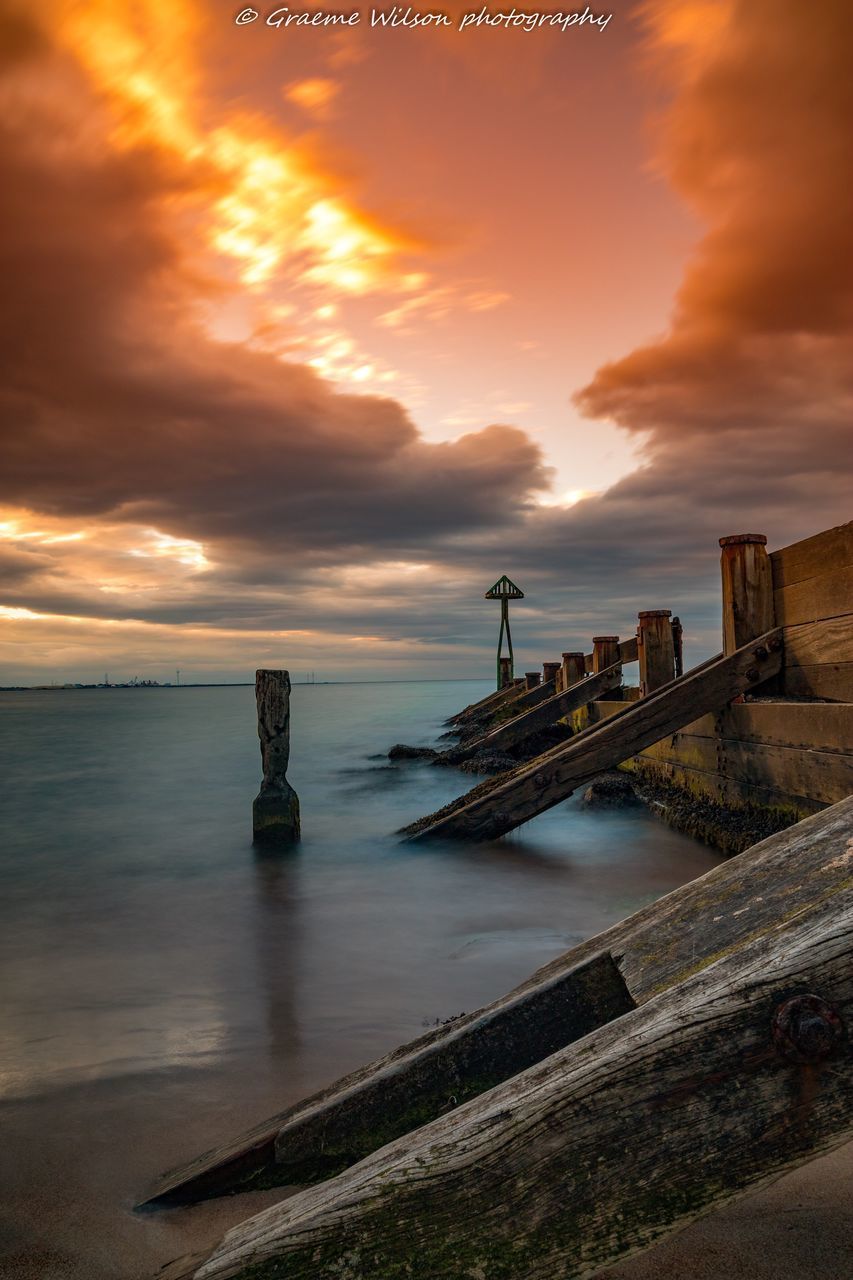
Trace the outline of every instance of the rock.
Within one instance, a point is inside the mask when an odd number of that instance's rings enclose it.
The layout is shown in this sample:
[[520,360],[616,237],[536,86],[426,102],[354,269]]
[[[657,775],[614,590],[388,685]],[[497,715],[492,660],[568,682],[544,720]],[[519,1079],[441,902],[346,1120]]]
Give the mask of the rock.
[[459,762],[458,768],[463,771],[475,774],[493,775],[517,768],[519,762],[511,756],[497,750],[479,752]]
[[388,753],[388,758],[392,760],[419,759],[434,759],[439,753],[434,748],[426,747],[416,747],[403,744],[397,744],[392,747]]
[[636,805],[640,803],[630,779],[618,774],[607,774],[593,781],[584,793],[582,802],[585,807],[619,807]]

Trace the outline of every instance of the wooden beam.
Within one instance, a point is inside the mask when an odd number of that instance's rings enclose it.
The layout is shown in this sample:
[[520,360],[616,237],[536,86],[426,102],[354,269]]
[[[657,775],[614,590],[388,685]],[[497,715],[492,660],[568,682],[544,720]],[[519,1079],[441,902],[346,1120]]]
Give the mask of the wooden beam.
[[680,732],[644,749],[638,759],[692,768],[738,783],[748,792],[753,787],[769,788],[783,795],[799,796],[827,806],[853,793],[853,756],[847,753],[762,743],[723,737],[712,738],[695,736],[687,732]]
[[493,691],[477,702],[469,705],[448,719],[445,724],[449,726],[460,725],[470,720],[479,718],[485,713],[494,709],[518,695],[523,685],[523,678],[516,678],[511,685],[500,690]]
[[433,838],[484,840],[495,839],[566,799],[573,790],[707,712],[718,710],[744,691],[755,688],[780,671],[782,663],[782,632],[778,628],[730,655],[712,661],[636,703],[628,704],[622,712],[578,735],[567,744],[556,747],[520,769],[496,778],[492,787],[476,789],[476,795],[462,796],[452,809],[418,822],[404,831],[410,840]]
[[833,566],[821,575],[809,578],[774,592],[776,618],[780,625],[793,625],[853,615],[853,565]]
[[[472,1275],[498,1280],[586,1280],[617,1260],[642,1250],[693,1219],[840,1144],[853,1135],[853,1047],[845,1031],[853,1016],[853,907],[850,870],[853,800],[773,838],[607,932],[621,934],[627,952],[623,972],[636,971],[638,957],[625,924],[646,933],[653,980],[667,967],[673,978],[637,1008],[478,1098],[389,1145],[325,1185],[302,1192],[235,1227],[206,1260],[183,1273],[197,1280],[333,1280],[419,1280]],[[735,943],[696,961],[697,920],[712,929],[719,918]],[[681,944],[673,956],[672,917],[681,922]]]
[[776,702],[755,701],[733,704],[719,713],[706,715],[685,726],[676,736],[688,735],[715,741],[721,738],[770,745],[849,754],[853,749],[853,704],[834,704],[780,701]]
[[[804,665],[837,664],[853,662],[853,613],[847,615],[805,624],[786,626],[784,630],[785,652],[785,667],[792,665]],[[852,687],[850,701],[853,701]]]
[[848,703],[853,701],[853,663],[842,663],[838,664],[806,665],[801,666],[793,665],[787,668],[784,674],[784,685],[785,693],[793,697],[821,698],[836,703]]
[[482,1093],[636,1006],[610,954],[595,955],[535,988],[467,1020],[449,1024],[439,1038],[426,1036],[354,1083],[347,1079],[169,1175],[145,1204],[190,1203],[252,1187],[315,1182],[353,1164],[386,1143]]
[[498,709],[502,720],[518,714],[525,710],[535,706],[553,696],[555,689],[555,681],[541,683],[530,690],[522,685],[516,697],[510,699]]
[[779,590],[810,578],[820,576],[827,571],[827,566],[848,566],[853,564],[853,521],[823,532],[779,550],[770,555],[774,590]]
[[623,664],[627,664],[638,661],[638,643],[636,635],[619,642],[618,651],[619,661]]
[[621,664],[617,663],[604,671],[585,677],[564,692],[554,694],[533,707],[489,731],[474,741],[465,743],[466,749],[472,752],[490,749],[506,749],[522,742],[588,703],[620,687],[622,678]]

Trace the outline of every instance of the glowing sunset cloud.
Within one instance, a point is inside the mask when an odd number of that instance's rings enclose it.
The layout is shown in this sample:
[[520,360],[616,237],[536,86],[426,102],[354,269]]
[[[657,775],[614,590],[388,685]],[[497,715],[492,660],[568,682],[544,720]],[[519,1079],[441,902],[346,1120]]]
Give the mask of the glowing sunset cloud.
[[[193,55],[208,20],[202,8],[191,0],[143,0],[129,8],[105,0],[72,1],[59,6],[57,31],[66,47],[81,62],[114,111],[113,144],[129,149],[152,143],[174,153],[195,169],[197,188],[187,196],[189,203],[200,204],[199,214],[209,246],[237,262],[242,283],[256,288],[297,263],[302,277],[346,294],[362,294],[396,285],[396,256],[415,247],[408,238],[371,220],[338,196],[334,179],[313,169],[295,145],[260,116],[233,116],[225,123],[216,123],[217,108],[205,94],[204,76]],[[307,81],[290,91],[304,105],[314,106],[330,101],[334,90],[324,81]]]

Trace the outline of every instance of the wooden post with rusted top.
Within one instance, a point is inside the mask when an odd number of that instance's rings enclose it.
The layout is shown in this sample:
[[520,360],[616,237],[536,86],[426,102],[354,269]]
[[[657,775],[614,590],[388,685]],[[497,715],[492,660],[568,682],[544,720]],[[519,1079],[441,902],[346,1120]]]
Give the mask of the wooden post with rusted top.
[[644,697],[675,678],[675,659],[672,627],[670,623],[671,610],[645,610],[638,614],[639,623],[637,635],[641,693]]
[[260,670],[256,672],[256,696],[259,736],[263,770],[261,789],[253,804],[253,837],[255,843],[277,846],[289,845],[300,838],[300,814],[298,796],[285,778],[289,760],[290,704],[291,683],[288,670]]
[[561,682],[562,690],[566,690],[586,675],[583,651],[567,651],[562,653],[562,671]]
[[538,670],[534,672],[527,672],[524,677],[526,690],[530,691],[538,687],[541,681],[541,674]]
[[593,636],[593,673],[598,673],[618,663],[620,659],[619,650],[619,635]]
[[720,538],[723,612],[723,651],[728,655],[775,627],[775,616],[771,562],[766,550],[766,536],[759,534],[742,534]]
[[543,665],[542,678],[544,683],[552,680],[556,680],[557,673],[561,667],[561,662],[545,662]]

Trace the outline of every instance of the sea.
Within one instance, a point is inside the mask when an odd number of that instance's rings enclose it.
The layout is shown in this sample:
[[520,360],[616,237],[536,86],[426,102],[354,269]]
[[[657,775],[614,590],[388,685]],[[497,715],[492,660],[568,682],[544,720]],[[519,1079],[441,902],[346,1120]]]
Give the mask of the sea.
[[254,851],[251,840],[251,806],[261,778],[253,688],[222,686],[0,692],[0,985],[3,1012],[0,1033],[0,1275],[5,1280],[149,1280],[171,1259],[212,1245],[228,1226],[282,1197],[283,1191],[256,1192],[188,1208],[139,1212],[134,1209],[163,1171],[211,1148],[442,1020],[476,1008],[514,987],[541,964],[718,863],[716,851],[668,828],[644,809],[593,810],[577,794],[507,838],[488,844],[405,844],[395,832],[474,785],[479,779],[421,761],[389,762],[392,744],[437,745],[447,717],[490,691],[488,681],[295,684],[292,699],[290,779],[301,801],[303,838],[296,849],[278,856]]

